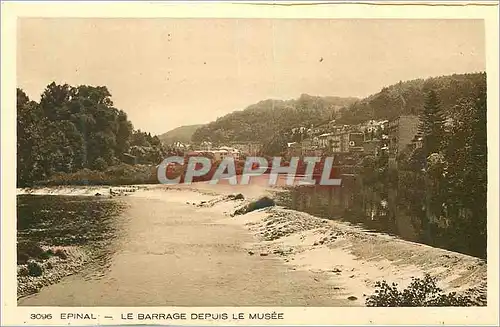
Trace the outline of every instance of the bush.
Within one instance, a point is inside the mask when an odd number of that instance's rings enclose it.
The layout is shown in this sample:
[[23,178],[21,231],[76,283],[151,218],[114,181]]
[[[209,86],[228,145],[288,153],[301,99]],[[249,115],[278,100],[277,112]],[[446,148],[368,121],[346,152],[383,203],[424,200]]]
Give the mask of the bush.
[[268,207],[275,206],[275,201],[272,199],[268,197],[263,197],[258,200],[250,203],[248,205],[241,208],[237,210],[232,214],[234,215],[232,216],[245,214],[253,211],[256,210]]
[[42,274],[42,269],[40,265],[37,262],[31,261],[28,264],[27,269],[28,267],[28,273],[29,275],[34,277],[41,276]]
[[93,168],[99,171],[102,171],[106,169],[108,165],[107,164],[106,160],[100,157],[98,157],[93,164]]
[[460,295],[455,292],[444,294],[442,290],[436,285],[436,278],[432,277],[427,273],[423,279],[413,277],[410,285],[402,291],[399,291],[396,283],[389,284],[385,281],[380,281],[376,283],[376,287],[375,294],[370,296],[366,300],[366,305],[370,307],[418,307],[441,306],[471,306],[478,305],[468,296]]

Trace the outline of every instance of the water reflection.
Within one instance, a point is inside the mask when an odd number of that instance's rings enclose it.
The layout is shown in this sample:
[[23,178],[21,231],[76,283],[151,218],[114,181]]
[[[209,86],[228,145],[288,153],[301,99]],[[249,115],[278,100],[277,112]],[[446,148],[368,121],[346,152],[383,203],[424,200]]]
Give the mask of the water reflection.
[[277,203],[286,207],[308,213],[320,217],[348,222],[360,226],[369,232],[380,232],[399,237],[403,239],[445,248],[449,248],[446,241],[434,234],[430,239],[429,234],[424,228],[420,218],[414,217],[403,208],[395,206],[397,194],[396,190],[386,189],[375,189],[363,186],[354,175],[344,175],[343,180],[343,186],[337,187],[316,185],[312,186],[300,186],[289,188],[289,192],[282,192],[277,195]]

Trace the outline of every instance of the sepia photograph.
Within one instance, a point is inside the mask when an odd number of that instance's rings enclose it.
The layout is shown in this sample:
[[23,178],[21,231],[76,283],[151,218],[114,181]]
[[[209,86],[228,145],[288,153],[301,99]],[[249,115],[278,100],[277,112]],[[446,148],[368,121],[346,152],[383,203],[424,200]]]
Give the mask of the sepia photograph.
[[[16,90],[15,165],[15,222],[17,307],[68,307],[58,318],[96,321],[92,313],[70,309],[88,307],[212,307],[187,320],[227,322],[237,318],[223,311],[223,307],[485,307],[489,305],[488,283],[488,221],[490,130],[487,126],[489,85],[485,19],[473,18],[417,18],[127,17],[24,17],[16,18]],[[143,323],[183,320],[181,311],[174,314],[146,309],[132,316]],[[261,310],[244,317],[264,322],[283,319],[283,313]],[[31,312],[33,317],[51,319],[40,310]]]

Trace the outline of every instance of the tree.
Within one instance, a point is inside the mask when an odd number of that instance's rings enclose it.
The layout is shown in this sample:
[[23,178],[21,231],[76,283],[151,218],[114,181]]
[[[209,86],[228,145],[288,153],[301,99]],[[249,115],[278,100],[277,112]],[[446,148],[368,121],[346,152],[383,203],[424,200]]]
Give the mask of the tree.
[[21,89],[17,89],[17,182],[20,187],[31,185],[38,181],[46,180],[56,173],[72,173],[85,168],[97,170],[103,170],[124,160],[123,154],[128,152],[132,143],[138,143],[145,148],[141,160],[148,163],[157,163],[161,159],[165,152],[158,137],[139,131],[134,133],[132,124],[128,120],[125,112],[114,107],[109,90],[104,86],[96,86],[82,85],[75,87],[67,84],[59,85],[53,82],[48,85],[42,93],[40,103],[31,100]]
[[272,139],[267,142],[263,145],[262,150],[261,152],[266,155],[282,155],[286,150],[287,146],[288,134],[284,132],[277,132],[272,138]]
[[487,227],[487,139],[486,116],[486,88],[479,88],[478,93],[475,98],[464,99],[456,106],[454,119],[451,129],[445,154],[448,162],[453,163],[449,168],[447,173],[448,185],[448,197],[446,203],[448,214],[454,218],[450,222],[450,230],[454,231],[450,240],[454,246],[464,251],[469,251],[479,256],[486,257]]
[[41,95],[40,106],[44,113],[45,117],[52,121],[61,120],[66,120],[70,118],[70,111],[69,104],[74,95],[74,90],[67,84],[62,85],[58,85],[54,82],[50,83]]
[[40,165],[41,158],[39,149],[42,142],[42,134],[40,122],[43,116],[38,105],[35,101],[30,101],[29,97],[19,88],[17,90],[17,182],[18,186],[23,186],[29,184],[31,180],[43,178],[44,174],[41,163]]
[[124,159],[121,155],[128,152],[130,147],[130,139],[133,133],[133,129],[132,122],[128,121],[126,113],[124,111],[120,110],[117,117],[118,123],[118,130],[116,136],[116,147],[115,152],[119,155],[119,159]]
[[420,115],[420,122],[418,128],[419,133],[421,133],[423,140],[423,148],[427,156],[433,153],[436,153],[440,151],[442,147],[442,143],[444,135],[444,126],[445,120],[442,114],[438,97],[434,90],[430,90],[426,96],[425,102],[422,113]]

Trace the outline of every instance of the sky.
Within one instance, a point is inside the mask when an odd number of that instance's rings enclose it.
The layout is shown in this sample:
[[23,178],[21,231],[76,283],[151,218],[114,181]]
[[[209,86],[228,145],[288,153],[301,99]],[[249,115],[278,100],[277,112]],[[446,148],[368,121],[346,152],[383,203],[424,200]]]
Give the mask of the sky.
[[210,122],[226,114],[265,99],[290,99],[299,97],[303,93],[322,96],[349,96],[364,97],[380,91],[382,87],[402,81],[458,73],[486,71],[484,26],[481,20],[437,20],[257,19],[170,19],[158,18],[136,19],[106,18],[20,18],[18,22],[17,47],[17,86],[21,88],[34,100],[38,101],[45,87],[53,81],[60,84],[106,86],[110,90],[115,107],[125,111],[136,129],[161,134],[178,126]]

